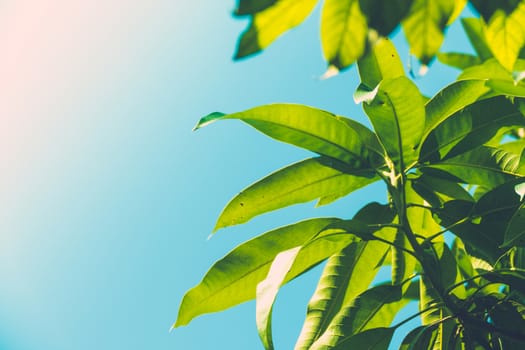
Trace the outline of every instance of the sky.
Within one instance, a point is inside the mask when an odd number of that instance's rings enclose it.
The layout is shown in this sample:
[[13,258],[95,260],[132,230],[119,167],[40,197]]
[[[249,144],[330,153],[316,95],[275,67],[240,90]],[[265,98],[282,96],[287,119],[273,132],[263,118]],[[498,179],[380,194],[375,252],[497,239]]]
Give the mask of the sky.
[[[319,46],[319,7],[304,25],[285,35],[261,55],[237,62],[232,60],[237,38],[248,22],[231,17],[235,2],[210,0],[89,1],[67,0],[2,0],[0,6],[0,350],[169,349],[261,349],[255,326],[255,306],[252,301],[221,313],[200,316],[188,326],[169,331],[185,291],[197,284],[211,265],[239,243],[267,230],[310,217],[331,216],[350,217],[371,198],[384,202],[384,190],[379,184],[359,191],[331,206],[315,208],[312,202],[262,216],[245,225],[221,230],[211,240],[207,239],[223,206],[241,189],[278,168],[310,156],[307,152],[268,139],[240,122],[225,121],[192,133],[192,128],[201,117],[213,111],[233,112],[268,103],[289,102],[308,104],[368,123],[360,107],[355,105],[351,97],[358,83],[355,67],[329,80],[318,79],[327,70]],[[316,267],[309,276],[301,277],[283,288],[274,308],[274,337],[278,349],[292,349],[321,269]],[[426,76],[415,80],[427,96],[454,79],[458,72],[435,63]],[[458,22],[450,30],[443,51],[470,51]],[[399,33],[395,40],[405,63],[409,62],[407,47]]]

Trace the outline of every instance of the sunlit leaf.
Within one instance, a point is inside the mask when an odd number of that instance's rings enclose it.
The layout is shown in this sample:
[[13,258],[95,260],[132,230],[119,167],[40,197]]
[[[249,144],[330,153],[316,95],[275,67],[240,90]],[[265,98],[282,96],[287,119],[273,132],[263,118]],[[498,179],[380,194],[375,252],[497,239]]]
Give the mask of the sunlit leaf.
[[214,231],[224,227],[240,224],[248,221],[258,215],[294,204],[303,203],[318,199],[322,204],[326,204],[351,192],[378,180],[378,177],[373,174],[370,169],[363,169],[350,174],[337,169],[344,169],[344,165],[338,165],[336,161],[326,157],[320,157],[303,160],[275,172],[246,188],[237,195],[226,205],[217,221]]
[[486,41],[483,29],[483,23],[481,19],[477,18],[462,18],[461,21],[463,28],[468,36],[469,40],[477,54],[483,62],[484,61],[493,57],[491,50],[488,45]]
[[383,80],[380,84],[378,92],[374,99],[369,103],[363,105],[364,109],[371,121],[378,136],[390,157],[394,159],[400,159],[400,165],[412,161],[417,156],[415,151],[419,143],[425,122],[425,112],[423,99],[416,85],[406,77],[397,77],[399,78]]
[[398,53],[393,43],[389,40],[385,38],[381,38],[376,41],[371,43],[365,54],[358,62],[358,69],[362,84],[369,88],[371,92],[383,79],[392,79],[406,75]]
[[320,338],[312,345],[310,349],[343,349],[343,345],[347,346],[346,342],[353,336],[367,330],[376,328],[389,326],[397,313],[408,301],[402,298],[402,291],[400,285],[380,285],[372,288],[366,291],[353,300],[346,306],[343,307]]
[[[315,236],[326,226],[339,220],[332,218],[321,218],[308,220],[273,230],[240,245],[214,264],[198,285],[187,292],[181,304],[175,327],[188,324],[195,317],[207,313],[221,311],[230,307],[255,298],[257,284],[266,277],[272,262],[278,253],[304,244]],[[320,257],[315,250],[309,249],[313,259],[309,263],[316,260],[321,261],[324,257]],[[293,270],[290,279],[304,271],[305,266]],[[308,257],[308,252],[303,253]]]
[[314,8],[319,0],[304,0],[300,1],[290,0],[278,0],[273,6],[265,7],[263,3],[264,10],[254,13],[249,27],[241,36],[235,56],[236,59],[242,58],[258,52],[264,49],[285,32],[302,23]]
[[472,66],[481,64],[479,57],[474,55],[464,53],[456,52],[449,52],[445,53],[437,53],[437,57],[440,62],[446,65],[463,70]]
[[358,133],[345,122],[346,118],[337,116],[331,113],[304,105],[288,104],[272,104],[251,109],[246,111],[232,114],[213,113],[201,119],[195,129],[201,128],[215,121],[227,119],[240,119],[258,130],[275,139],[298,146],[319,154],[334,158],[352,165],[363,163],[366,156],[366,148],[360,138]]
[[450,18],[453,14],[455,9],[455,0],[414,0],[409,13],[402,23],[404,31],[412,53],[419,59],[422,64],[428,65],[437,53],[443,41],[444,37],[443,32]]
[[364,53],[368,28],[366,19],[362,13],[359,6],[359,0],[327,0],[324,2],[321,19],[321,39],[324,55],[329,64],[335,67],[339,70],[346,68],[355,62]]

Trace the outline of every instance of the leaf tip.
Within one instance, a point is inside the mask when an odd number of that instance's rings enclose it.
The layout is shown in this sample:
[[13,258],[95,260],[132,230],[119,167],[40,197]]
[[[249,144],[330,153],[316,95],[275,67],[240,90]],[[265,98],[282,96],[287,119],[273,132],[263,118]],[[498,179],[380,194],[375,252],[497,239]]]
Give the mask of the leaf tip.
[[220,112],[213,112],[204,117],[200,119],[196,126],[191,131],[195,131],[225,116],[227,114]]
[[335,65],[330,65],[326,71],[321,75],[320,80],[325,80],[329,79],[338,75],[340,71]]

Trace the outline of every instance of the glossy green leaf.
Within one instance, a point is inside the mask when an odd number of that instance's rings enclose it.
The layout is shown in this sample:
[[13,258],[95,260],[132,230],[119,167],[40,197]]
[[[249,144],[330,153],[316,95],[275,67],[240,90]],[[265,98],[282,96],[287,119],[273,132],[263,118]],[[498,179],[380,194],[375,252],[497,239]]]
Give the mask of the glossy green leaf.
[[499,80],[506,80],[513,81],[512,76],[496,59],[491,58],[479,65],[470,67],[464,70],[457,79],[463,80],[464,79]]
[[334,255],[328,260],[316,289],[308,305],[308,312],[301,332],[295,347],[296,350],[307,350],[312,344],[326,329],[343,304],[348,300],[354,299],[357,295],[365,291],[373,280],[380,267],[380,262],[386,253],[388,246],[380,242],[373,241],[353,243],[339,253]]
[[419,144],[425,122],[425,112],[423,99],[416,85],[406,77],[397,77],[399,78],[383,80],[379,87],[378,93],[372,101],[363,105],[364,109],[371,121],[378,136],[390,157],[394,159],[401,159],[400,165],[412,161],[416,156],[415,150]]
[[421,168],[423,170],[435,175],[440,174],[437,172],[431,172],[431,170],[436,170],[443,171],[453,176],[458,182],[482,185],[488,188],[493,188],[505,182],[513,179],[523,174],[519,167],[519,157],[515,155],[496,148],[483,146],[462,154]]
[[360,6],[368,21],[368,26],[376,30],[381,35],[386,37],[394,30],[408,13],[412,4],[413,0],[359,0]]
[[464,53],[456,52],[449,52],[445,53],[437,53],[437,57],[440,62],[444,64],[458,69],[463,70],[472,66],[481,64],[481,61],[478,56],[473,55]]
[[[256,285],[265,278],[272,262],[278,253],[304,244],[314,237],[326,226],[339,220],[333,218],[309,219],[308,220],[273,230],[240,245],[214,264],[198,285],[187,292],[181,304],[175,327],[188,324],[195,317],[207,313],[221,311],[256,297]],[[310,251],[313,261],[320,261],[324,258],[318,256],[316,251]],[[291,276],[300,274],[307,266],[296,268]]]
[[304,0],[300,1],[290,0],[279,0],[272,6],[267,7],[262,11],[254,14],[249,27],[241,36],[235,56],[236,59],[242,58],[258,52],[264,49],[284,33],[294,27],[302,23],[313,10],[319,0]]
[[422,64],[427,65],[430,63],[438,51],[444,39],[444,31],[449,19],[453,15],[455,8],[455,0],[414,0],[409,13],[402,23],[404,31],[412,53],[419,59]]
[[360,9],[358,0],[326,0],[324,3],[321,18],[321,40],[324,56],[329,65],[336,67],[339,70],[346,68],[352,64],[364,54],[368,28],[366,19]]
[[393,43],[388,38],[381,38],[376,41],[371,43],[365,54],[358,62],[358,69],[362,84],[368,87],[371,92],[383,79],[393,79],[399,77],[404,76],[405,72],[399,55]]
[[278,0],[239,0],[237,7],[234,14],[238,16],[248,15],[252,15],[256,13],[264,10],[273,5],[277,3]]
[[525,43],[525,1],[520,1],[517,6],[510,11],[506,11],[501,9],[496,10],[490,17],[485,29],[485,35],[487,43],[491,50],[494,56],[508,71],[512,71],[517,58],[521,50]]
[[365,162],[366,154],[366,149],[357,132],[346,123],[346,119],[325,111],[303,105],[287,104],[273,104],[254,108],[243,112],[225,115],[221,113],[213,113],[201,119],[195,129],[201,128],[215,121],[227,119],[238,119],[243,121],[267,135],[280,141],[284,142],[354,165],[359,165]]
[[522,349],[525,345],[525,307],[523,304],[511,301],[505,301],[499,303],[490,309],[490,317],[495,326],[508,332],[512,332],[513,337],[505,335],[505,331],[499,334],[504,349]]
[[525,97],[525,83],[521,82],[520,83],[516,83],[512,81],[504,80],[487,80],[487,86],[494,92],[508,96],[521,97]]
[[438,125],[451,116],[467,106],[473,103],[484,94],[490,90],[485,87],[485,81],[482,79],[473,79],[471,80],[463,80],[457,81],[449,85],[436,94],[432,99],[427,102],[425,106],[426,112],[425,130],[423,134],[423,141],[427,137],[430,132]]
[[325,157],[307,159],[291,165],[275,172],[255,183],[243,190],[229,202],[223,210],[217,221],[214,231],[222,228],[247,222],[255,216],[291,205],[319,199],[322,204],[326,204],[353,191],[378,180],[378,177],[371,173],[370,169],[363,169],[360,173],[356,171],[351,175],[335,168],[344,169],[344,165],[338,164],[335,160]]
[[[370,329],[362,332],[343,339],[336,346],[327,348],[333,350],[359,349],[366,350],[386,350],[391,342],[395,329],[393,328],[385,328],[382,327],[378,328]],[[312,348],[313,350],[318,348]]]
[[433,130],[423,142],[421,149],[419,158],[420,162],[424,162],[428,160],[432,162],[462,154],[483,144],[493,138],[501,128],[512,126],[525,126],[525,118],[515,106],[505,98],[501,96],[497,96],[489,99],[479,101],[472,104],[449,117],[438,125],[433,128]]
[[[357,242],[356,237],[349,234],[325,230],[307,242],[302,246],[296,247],[278,254],[273,262],[266,278],[257,285],[256,312],[256,320],[258,332],[263,344],[267,350],[273,350],[273,344],[271,326],[271,316],[274,303],[280,288],[286,281],[294,266],[307,267],[313,266],[319,262],[319,256],[323,260],[337,253],[352,242]],[[308,253],[313,250],[317,251],[315,255],[307,254],[298,255],[302,252]]]
[[[473,201],[472,197],[467,190],[456,182],[446,179],[435,177],[428,174],[424,174],[419,177],[411,181],[412,186],[415,191],[431,205],[435,207],[439,207],[446,202],[457,199],[468,201]],[[421,210],[430,211],[424,209],[418,208]],[[418,209],[416,208],[408,208],[411,209]],[[424,215],[422,212],[420,215]]]
[[407,335],[403,340],[399,350],[433,350],[436,340],[438,333],[438,324],[426,326],[420,326],[410,331]]
[[310,349],[329,349],[336,348],[343,345],[348,338],[369,329],[389,326],[397,313],[407,302],[402,296],[401,286],[397,285],[380,285],[372,288],[364,292],[341,309],[322,336],[312,345]]
[[483,23],[481,19],[477,18],[462,18],[461,21],[463,27],[468,37],[471,44],[479,57],[483,61],[493,57],[491,50],[488,45],[486,41],[483,27]]

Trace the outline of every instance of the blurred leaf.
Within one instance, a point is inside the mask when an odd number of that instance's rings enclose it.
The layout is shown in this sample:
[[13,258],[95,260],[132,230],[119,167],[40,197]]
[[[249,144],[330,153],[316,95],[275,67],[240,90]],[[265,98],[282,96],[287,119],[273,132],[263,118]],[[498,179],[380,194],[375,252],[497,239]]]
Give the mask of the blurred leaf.
[[394,30],[408,13],[412,4],[413,0],[359,0],[360,6],[368,21],[368,26],[376,30],[381,35],[386,37]]
[[271,6],[272,6],[278,2],[278,0],[238,0],[238,4],[234,14],[238,16],[248,15],[252,15],[256,13],[266,9]]
[[449,52],[445,53],[437,53],[437,57],[440,62],[444,64],[458,69],[463,70],[472,66],[481,64],[479,57],[470,54],[455,52]]
[[[347,349],[349,346],[349,338],[364,331],[380,327],[388,327],[397,313],[408,301],[402,298],[401,286],[397,285],[381,285],[372,288],[366,291],[353,300],[347,305],[343,307],[320,338],[310,347],[311,350],[324,349]],[[374,343],[369,340],[369,345]],[[363,347],[359,349],[367,349],[367,347]]]
[[443,159],[450,158],[462,154],[479,146],[490,140],[501,128],[511,126],[525,126],[525,119],[517,108],[504,97],[498,96],[496,97],[479,101],[472,104],[459,111],[437,125],[429,135],[423,142],[420,153],[420,161],[423,162],[429,160],[433,162]]
[[481,19],[477,18],[462,18],[461,22],[471,44],[479,57],[483,61],[493,57],[491,50],[488,45],[486,41],[485,36],[483,29],[483,23]]
[[372,173],[370,169],[363,169],[352,174],[342,172],[344,165],[338,165],[336,161],[326,157],[319,157],[307,159],[291,165],[275,172],[262,179],[243,190],[226,205],[218,219],[214,230],[246,222],[259,215],[294,204],[308,202],[318,198],[322,204],[326,204],[351,192],[378,180],[377,176]]
[[[236,60],[256,53],[264,49],[280,36],[287,31],[303,22],[313,10],[319,0],[303,0],[299,1],[291,0],[278,0],[274,5],[266,7],[271,2],[266,2],[258,5],[264,9],[262,11],[254,13],[249,27],[241,36],[235,56]],[[257,2],[251,2],[255,6]]]
[[[265,278],[272,262],[278,253],[304,244],[319,233],[324,227],[339,220],[332,218],[320,218],[307,220],[271,231],[241,244],[213,265],[198,285],[187,292],[180,306],[178,318],[174,326],[176,327],[188,324],[195,317],[207,313],[221,311],[230,307],[255,298],[257,284]],[[295,273],[289,276],[289,280],[303,272],[306,266],[296,268]],[[310,254],[314,255],[312,259],[322,260],[315,250],[310,250]]]
[[512,12],[516,7],[520,0],[500,0],[496,1],[490,0],[470,0],[470,2],[474,7],[480,14],[484,19],[487,23],[493,15],[499,10],[500,10],[507,14]]
[[352,64],[364,54],[368,28],[366,19],[360,9],[358,0],[327,0],[324,2],[321,19],[321,39],[324,56],[330,65],[334,66],[339,70],[346,68]]
[[416,154],[415,150],[418,146],[425,122],[425,111],[422,97],[416,85],[406,77],[400,77],[393,79],[386,79],[381,82],[376,97],[369,103],[363,105],[365,111],[369,117],[379,138],[384,146],[389,156],[394,159],[402,159],[400,164],[406,164],[416,158]]
[[455,0],[414,0],[409,13],[402,23],[404,31],[412,53],[419,59],[422,64],[427,65],[430,63],[438,51],[444,39],[444,30],[455,9]]
[[365,54],[358,62],[358,69],[362,84],[369,88],[369,91],[373,90],[383,79],[393,79],[406,75],[398,53],[392,42],[386,38],[379,38],[378,40],[370,44]]
[[496,10],[490,17],[485,28],[485,34],[486,40],[493,54],[496,58],[508,71],[512,71],[517,58],[525,42],[525,2],[521,0],[514,9],[510,12],[500,9]]
[[490,58],[481,64],[476,66],[469,67],[462,72],[458,78],[459,80],[468,79],[480,79],[485,80],[489,79],[494,80],[504,80],[513,81],[512,76],[496,59]]
[[518,291],[525,294],[525,270],[495,270],[491,272],[484,272],[484,278],[492,282],[505,284]]
[[350,245],[337,254],[329,258],[316,289],[308,305],[308,312],[302,330],[295,347],[296,350],[307,350],[312,344],[326,329],[343,304],[348,300],[352,300],[359,294],[366,290],[376,275],[380,267],[380,262],[386,253],[388,246],[380,242],[370,241],[372,242],[357,242]]
[[201,119],[195,129],[201,128],[215,121],[227,119],[240,119],[263,133],[275,139],[330,157],[334,158],[352,165],[364,163],[367,155],[367,151],[359,135],[349,124],[345,122],[346,118],[337,116],[331,113],[304,105],[288,104],[272,104],[253,108],[242,112],[225,115],[221,113],[213,113]]

